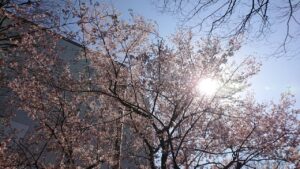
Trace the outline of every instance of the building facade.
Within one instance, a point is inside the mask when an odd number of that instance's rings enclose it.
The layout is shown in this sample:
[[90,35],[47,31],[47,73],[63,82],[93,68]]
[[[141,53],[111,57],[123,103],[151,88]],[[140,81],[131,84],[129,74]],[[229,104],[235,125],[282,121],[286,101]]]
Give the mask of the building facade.
[[[1,121],[1,139],[3,143],[6,140],[13,140],[8,147],[7,157],[3,157],[11,160],[11,164],[21,167],[38,167],[39,165],[51,168],[59,166],[63,168],[68,168],[67,165],[75,167],[80,166],[90,168],[139,168],[142,164],[146,164],[145,159],[134,156],[136,149],[129,146],[135,141],[133,134],[128,126],[126,126],[126,119],[123,118],[123,109],[116,104],[114,108],[110,110],[112,117],[103,117],[102,110],[108,107],[102,107],[101,100],[96,94],[85,95],[85,93],[75,92],[69,91],[68,87],[71,86],[79,88],[83,87],[73,82],[80,82],[80,84],[88,85],[87,76],[93,76],[93,71],[86,56],[86,50],[82,45],[56,34],[52,32],[49,33],[30,22],[20,18],[14,17],[15,18],[7,17],[2,26],[13,25],[12,29],[2,32],[3,35],[9,35],[15,38],[1,41],[2,44],[11,42],[13,46],[6,46],[1,49],[1,63],[13,66],[5,66],[1,67],[0,111]],[[28,38],[38,38],[30,45],[35,45],[35,49],[25,49],[17,46],[25,43],[23,35]],[[22,90],[26,92],[27,89],[33,93],[32,95],[27,93],[25,98],[20,97],[19,88],[11,82],[15,80],[24,85]],[[40,67],[34,72],[30,72],[34,67],[30,64],[43,64],[48,62],[51,66]],[[39,83],[48,82],[40,85],[44,87],[47,86],[47,89],[40,89],[39,86],[30,86],[35,78]],[[45,31],[45,34],[41,33],[45,37],[40,39],[33,35],[39,31]],[[31,104],[42,107],[50,106],[46,108],[37,108],[34,113]],[[39,95],[40,100],[36,100],[36,91],[40,91],[44,92]],[[52,57],[57,55],[56,61],[47,60],[47,57]],[[78,144],[74,141],[65,141],[70,138],[76,140]],[[64,130],[74,131],[74,133],[66,133]],[[36,63],[31,63],[31,59],[36,59]],[[143,157],[144,153],[138,153]],[[73,106],[68,103],[74,102]],[[55,45],[50,47],[47,44]],[[66,120],[73,120],[72,123]],[[84,99],[82,101],[78,100],[80,98]],[[32,47],[28,44],[27,48]],[[36,142],[35,139],[41,139]],[[24,74],[25,68],[27,72]]]

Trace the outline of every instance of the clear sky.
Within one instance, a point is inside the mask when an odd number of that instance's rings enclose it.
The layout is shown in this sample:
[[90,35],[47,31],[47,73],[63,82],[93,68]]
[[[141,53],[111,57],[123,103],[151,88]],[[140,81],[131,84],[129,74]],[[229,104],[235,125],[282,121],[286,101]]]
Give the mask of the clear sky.
[[[294,57],[284,57],[276,58],[272,56],[280,43],[284,34],[284,29],[283,24],[272,28],[274,33],[269,35],[266,39],[260,39],[248,41],[235,56],[240,58],[248,55],[257,56],[262,63],[261,71],[252,80],[252,85],[250,90],[254,91],[257,100],[262,101],[267,101],[271,99],[277,100],[282,92],[290,91],[296,96],[297,102],[296,107],[300,109],[300,54],[294,53]],[[166,37],[175,32],[178,21],[176,17],[169,14],[161,13],[150,0],[106,0],[113,4],[116,9],[122,13],[123,17],[128,16],[129,10],[133,10],[134,13],[141,15],[148,19],[155,21],[158,26],[160,34],[164,37]],[[290,47],[293,49],[299,49],[300,40],[294,40]]]

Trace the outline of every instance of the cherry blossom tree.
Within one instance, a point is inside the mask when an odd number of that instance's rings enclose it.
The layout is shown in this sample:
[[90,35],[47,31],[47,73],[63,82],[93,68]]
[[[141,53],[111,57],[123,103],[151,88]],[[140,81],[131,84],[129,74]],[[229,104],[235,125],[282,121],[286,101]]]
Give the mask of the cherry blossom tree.
[[[4,58],[7,52],[10,48],[14,48],[18,47],[17,41],[27,34],[31,34],[38,30],[45,29],[43,30],[51,29],[51,30],[59,26],[58,22],[54,22],[56,21],[59,15],[58,14],[48,9],[57,9],[55,3],[50,4],[44,1],[36,0],[1,0],[0,3],[0,50],[1,54],[0,59],[0,63],[1,67],[0,72],[0,81],[1,79],[0,87],[3,88],[7,77],[5,77],[3,71],[2,66],[4,63]],[[1,91],[1,97],[3,94]]]
[[[124,168],[251,168],[271,166],[275,168],[296,168],[300,166],[299,141],[299,112],[293,108],[294,101],[290,93],[283,94],[279,103],[257,103],[255,99],[243,93],[249,84],[248,80],[259,71],[260,64],[250,57],[239,64],[232,63],[232,58],[241,45],[234,38],[226,45],[221,45],[219,39],[196,41],[190,31],[181,30],[174,34],[170,40],[161,39],[154,25],[140,16],[132,15],[129,21],[122,20],[119,14],[108,5],[97,3],[90,5],[80,2],[77,7],[64,8],[65,15],[72,15],[72,20],[77,22],[77,28],[69,31],[61,27],[63,34],[80,42],[80,52],[66,57],[74,60],[67,60],[60,55],[65,49],[61,44],[64,38],[55,32],[36,27],[36,31],[11,42],[18,46],[10,48],[3,60],[3,71],[9,79],[5,85],[12,91],[7,106],[10,107],[6,113],[7,119],[24,112],[35,125],[22,139],[18,138],[15,130],[7,130],[1,139],[0,156],[0,168],[97,168],[101,167]],[[203,85],[202,81],[209,81],[208,85]],[[11,128],[8,120],[5,128]]]
[[[50,4],[47,8],[45,5],[41,6],[42,2],[38,0],[1,0],[0,3],[0,46],[2,50],[6,50],[5,49],[15,45],[16,44],[10,43],[12,39],[18,39],[24,33],[30,33],[33,29],[20,29],[27,23],[27,27],[32,26],[33,23],[28,24],[29,21],[34,21],[37,25],[37,23],[41,24],[42,23],[46,24],[48,20],[54,19],[54,13],[49,13]],[[12,18],[16,18],[20,18],[12,20]]]

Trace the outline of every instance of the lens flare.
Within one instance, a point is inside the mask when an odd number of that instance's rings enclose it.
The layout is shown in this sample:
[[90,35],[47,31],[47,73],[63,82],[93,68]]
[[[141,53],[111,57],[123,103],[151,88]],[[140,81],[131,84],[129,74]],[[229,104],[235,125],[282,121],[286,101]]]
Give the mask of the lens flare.
[[197,85],[197,90],[200,94],[208,96],[212,96],[216,93],[220,86],[217,80],[209,78],[207,78],[199,80],[198,84]]

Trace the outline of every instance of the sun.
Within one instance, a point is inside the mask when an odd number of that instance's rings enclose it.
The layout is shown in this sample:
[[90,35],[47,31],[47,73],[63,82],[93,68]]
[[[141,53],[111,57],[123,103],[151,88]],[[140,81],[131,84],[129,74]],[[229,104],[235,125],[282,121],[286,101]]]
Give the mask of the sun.
[[204,79],[199,80],[196,87],[198,92],[203,95],[210,96],[216,95],[215,94],[219,88],[220,86],[217,80],[216,79],[206,78]]

